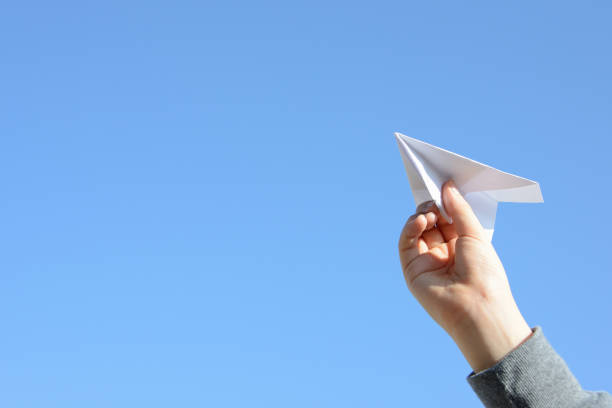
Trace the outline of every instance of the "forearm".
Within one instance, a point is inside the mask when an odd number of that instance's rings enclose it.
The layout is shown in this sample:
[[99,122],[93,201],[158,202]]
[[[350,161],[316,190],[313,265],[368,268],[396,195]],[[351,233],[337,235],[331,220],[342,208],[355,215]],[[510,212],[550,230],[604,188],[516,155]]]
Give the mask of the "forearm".
[[473,303],[463,319],[453,326],[449,333],[474,371],[479,372],[492,366],[527,339],[531,335],[531,331],[511,297],[502,303],[497,303],[481,301]]
[[469,374],[468,381],[478,396],[486,407],[507,408],[516,407],[535,408],[544,407],[567,408],[589,407],[608,408],[612,407],[612,398],[608,393],[584,391],[563,360],[554,350],[543,335],[542,330],[538,326],[526,341],[508,354],[496,364],[482,372]]

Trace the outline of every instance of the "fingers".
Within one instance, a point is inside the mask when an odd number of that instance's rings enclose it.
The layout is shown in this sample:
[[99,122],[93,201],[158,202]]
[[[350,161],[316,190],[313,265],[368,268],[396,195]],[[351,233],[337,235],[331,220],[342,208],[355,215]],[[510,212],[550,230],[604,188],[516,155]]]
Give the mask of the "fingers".
[[404,227],[400,237],[399,246],[400,257],[403,266],[408,264],[419,255],[444,242],[444,238],[438,229],[434,228],[440,218],[433,202],[422,203],[417,209],[417,212],[409,218]]
[[435,202],[432,200],[421,203],[420,205],[417,206],[417,207],[414,215],[423,214],[428,213],[426,212],[432,211],[433,208],[435,208]]
[[407,282],[410,287],[416,278],[422,273],[445,267],[451,257],[454,246],[446,245],[449,239],[443,231],[446,230],[449,236],[456,235],[453,224],[448,224],[440,214],[434,202],[427,202],[418,206],[417,212],[408,219],[401,235],[399,245],[401,265]]
[[438,223],[438,227],[440,230],[446,242],[449,242],[454,239],[458,237],[455,227],[455,224],[450,224],[443,218],[445,217],[440,217],[440,221]]
[[461,194],[452,180],[450,180],[443,185],[442,192],[443,201],[445,210],[452,217],[455,232],[459,236],[471,236],[480,239],[484,239],[484,232],[477,218],[473,212],[469,204]]
[[443,225],[448,224],[446,220],[441,215],[434,201],[429,201],[424,203],[423,203],[417,207],[417,213],[421,212],[425,214],[428,220],[428,224],[425,230],[422,234],[422,238],[430,249],[443,243],[446,241],[444,236],[440,228]]
[[413,214],[407,221],[403,229],[400,237],[399,246],[400,251],[402,251],[415,247],[418,240],[429,225],[430,228],[433,223],[432,217],[424,214]]
[[[422,237],[427,244],[428,248],[432,248],[437,246],[445,242],[445,239],[439,228],[435,228],[435,226],[430,229],[426,230],[422,235]],[[433,214],[437,219],[442,218],[437,214]]]
[[424,234],[424,237],[430,247],[443,243],[448,242],[457,237],[457,235],[454,224],[449,224],[445,217],[441,216],[440,211],[435,204],[433,207],[435,213],[437,217],[436,226],[437,228],[433,230]]
[[445,245],[436,247],[431,250],[416,257],[411,261],[406,263],[402,262],[402,266],[405,278],[409,288],[412,288],[414,282],[421,274],[434,271],[447,266],[449,260],[452,256],[451,247]]

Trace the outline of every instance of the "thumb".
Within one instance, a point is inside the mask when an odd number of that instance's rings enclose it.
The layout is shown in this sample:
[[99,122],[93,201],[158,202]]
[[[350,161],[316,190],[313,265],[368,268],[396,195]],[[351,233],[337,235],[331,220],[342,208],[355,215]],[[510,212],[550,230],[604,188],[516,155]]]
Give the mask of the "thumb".
[[485,235],[482,227],[469,204],[461,194],[452,180],[448,180],[443,186],[442,191],[443,204],[446,211],[452,219],[458,236],[463,236],[468,235],[480,239]]

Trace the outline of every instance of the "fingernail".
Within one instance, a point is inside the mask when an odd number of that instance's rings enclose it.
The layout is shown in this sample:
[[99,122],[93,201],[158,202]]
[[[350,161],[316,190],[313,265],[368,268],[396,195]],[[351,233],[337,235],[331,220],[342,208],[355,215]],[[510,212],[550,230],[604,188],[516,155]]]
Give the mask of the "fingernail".
[[432,200],[420,204],[417,208],[416,211],[416,213],[425,213],[429,211],[435,204],[436,203]]
[[449,189],[450,193],[456,196],[460,195],[460,194],[454,182],[452,181],[450,181],[449,184]]

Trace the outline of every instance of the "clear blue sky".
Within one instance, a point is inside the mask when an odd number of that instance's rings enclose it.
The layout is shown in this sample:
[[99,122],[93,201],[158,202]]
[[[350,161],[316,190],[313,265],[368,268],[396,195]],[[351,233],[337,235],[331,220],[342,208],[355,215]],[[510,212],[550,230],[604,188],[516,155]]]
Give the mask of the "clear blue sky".
[[8,407],[348,407],[479,406],[465,379],[470,369],[448,336],[430,320],[405,287],[396,252],[397,233],[415,208],[393,133],[398,131],[541,183],[545,204],[501,204],[493,242],[505,265],[518,303],[531,326],[539,324],[587,389],[612,389],[611,358],[610,184],[612,136],[612,9],[608,2],[515,2],[501,6],[480,2],[252,2],[23,2],[5,4],[0,15],[0,144],[1,209],[0,214],[0,405]]

